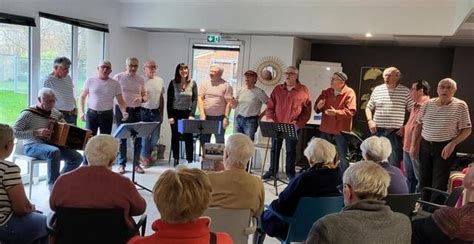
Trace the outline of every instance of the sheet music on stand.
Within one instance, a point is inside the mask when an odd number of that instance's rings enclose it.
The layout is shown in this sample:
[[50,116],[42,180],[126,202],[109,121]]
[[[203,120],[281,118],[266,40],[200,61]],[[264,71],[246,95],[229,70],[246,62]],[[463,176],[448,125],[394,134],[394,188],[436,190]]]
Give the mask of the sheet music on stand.
[[[287,139],[297,140],[298,137],[295,125],[290,123],[268,122],[264,121],[260,121],[259,125],[263,136],[270,137],[274,139]],[[278,173],[276,169],[279,163],[279,155],[277,155],[277,150],[275,150],[273,157],[276,162],[274,162],[273,182],[274,188],[275,186],[276,195],[278,195],[278,181],[279,181],[285,184],[289,183],[278,178]],[[275,147],[278,147],[278,140],[276,140],[277,145],[276,143]],[[268,180],[263,182],[268,183]],[[262,168],[263,173],[264,168]]]
[[[191,133],[198,134],[200,139],[201,135],[208,134],[216,134],[221,131],[223,129],[221,121],[207,120],[200,120],[181,119],[183,120],[178,120],[178,132],[181,133]],[[199,149],[199,158],[202,154],[202,144]]]
[[[132,145],[134,145],[136,139],[149,136],[160,124],[162,122],[137,122],[133,123],[123,123],[117,128],[113,134],[113,137],[120,139],[125,139],[132,138]],[[132,182],[136,185],[147,191],[152,192],[151,190],[141,185],[135,181],[135,164],[132,167]],[[132,155],[132,159],[133,159],[135,155]],[[134,153],[134,150],[131,151]]]

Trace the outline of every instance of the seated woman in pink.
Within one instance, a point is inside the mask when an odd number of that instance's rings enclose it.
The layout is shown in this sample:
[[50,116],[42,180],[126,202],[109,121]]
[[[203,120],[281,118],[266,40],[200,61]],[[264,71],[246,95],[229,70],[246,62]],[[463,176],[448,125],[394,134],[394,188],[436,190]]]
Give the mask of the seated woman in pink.
[[146,209],[146,203],[137,190],[131,180],[123,176],[112,171],[111,168],[115,161],[118,150],[118,143],[116,139],[109,135],[101,134],[90,139],[85,148],[85,152],[89,165],[81,167],[60,176],[55,183],[50,198],[50,206],[53,211],[58,207],[89,208],[120,208],[124,209],[124,216],[129,229],[134,229],[134,223],[131,216],[135,216],[143,214]]
[[233,243],[229,235],[225,233],[212,233],[209,228],[210,220],[208,217],[201,217],[204,212],[208,207],[211,196],[211,186],[209,178],[202,170],[198,169],[177,168],[176,170],[167,170],[160,176],[154,187],[153,198],[161,217],[152,224],[152,228],[156,233],[146,237],[134,237],[128,244],[153,244],[157,243],[164,244],[206,244],[211,243],[224,244]]

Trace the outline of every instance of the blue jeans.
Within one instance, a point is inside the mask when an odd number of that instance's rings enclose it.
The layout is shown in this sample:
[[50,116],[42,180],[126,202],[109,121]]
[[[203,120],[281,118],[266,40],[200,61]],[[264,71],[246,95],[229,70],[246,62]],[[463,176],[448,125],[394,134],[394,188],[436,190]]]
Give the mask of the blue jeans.
[[254,116],[246,117],[239,115],[237,115],[236,118],[234,125],[234,132],[241,133],[242,133],[250,137],[251,140],[254,141],[254,137],[258,127],[258,116]]
[[32,143],[25,145],[25,155],[36,158],[42,160],[47,160],[47,176],[48,180],[49,190],[51,190],[56,180],[60,174],[60,161],[63,160],[65,161],[65,165],[61,172],[61,173],[65,173],[73,170],[80,166],[83,160],[83,156],[73,149],[61,149],[53,145],[46,144],[42,143]]
[[[222,128],[220,132],[216,134],[215,135],[216,139],[216,143],[224,143],[225,139],[225,130],[223,124],[224,115],[220,116],[206,116],[206,120],[219,121],[222,123]],[[200,143],[201,141],[201,146],[205,144],[205,143],[209,143],[211,139],[211,134],[203,134],[204,135],[201,135]]]
[[25,243],[40,244],[48,244],[48,235],[46,227],[46,216],[36,212],[23,215],[19,215],[13,214],[9,220],[2,226],[0,226],[0,240],[8,244],[21,244]]
[[404,166],[406,173],[407,179],[407,183],[409,190],[410,193],[414,193],[419,191],[418,187],[419,171],[419,161],[416,159],[411,157],[408,152],[404,151],[403,152],[403,160]]
[[142,158],[149,159],[151,159],[151,153],[153,148],[157,143],[159,141],[161,128],[162,117],[161,117],[159,109],[154,110],[142,108],[141,111],[141,117],[142,121],[147,122],[160,122],[160,123],[150,135],[142,138],[142,143],[141,154]]
[[338,152],[340,162],[339,167],[341,173],[345,173],[344,172],[349,166],[349,162],[347,158],[347,154],[348,150],[347,146],[347,142],[344,136],[342,135],[331,134],[323,132],[321,132],[321,138],[331,143],[336,144],[337,154]]
[[[289,140],[285,139],[286,147],[286,164],[285,168],[287,176],[290,180],[294,178],[296,174],[295,170],[296,148],[297,140]],[[270,159],[270,165],[269,172],[279,172],[279,157],[281,150],[283,139],[272,139],[272,145]],[[274,154],[276,150],[276,155]]]
[[113,110],[101,111],[97,111],[90,109],[88,109],[86,115],[86,128],[92,130],[94,136],[95,135],[96,135],[99,128],[101,134],[111,134],[113,121]]
[[390,164],[398,168],[400,168],[400,162],[402,161],[403,155],[403,149],[402,138],[395,133],[400,129],[391,129],[377,128],[376,136],[381,136],[386,137],[390,141],[392,149],[392,152],[389,157],[388,160]]
[[[115,119],[117,124],[120,125],[123,123],[133,123],[141,121],[140,107],[130,108],[132,107],[127,107],[126,110],[129,116],[126,121],[122,121],[123,117],[118,105],[115,105]],[[118,162],[120,166],[125,167],[127,162],[127,139],[120,139],[120,142]],[[134,143],[133,166],[137,166],[139,161],[141,148],[141,139],[137,138]]]

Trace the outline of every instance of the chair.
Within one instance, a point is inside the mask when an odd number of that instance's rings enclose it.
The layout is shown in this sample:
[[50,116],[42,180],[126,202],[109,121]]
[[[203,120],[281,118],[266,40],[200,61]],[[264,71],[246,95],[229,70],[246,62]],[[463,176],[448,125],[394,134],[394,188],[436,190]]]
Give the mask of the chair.
[[[427,187],[423,188],[423,195],[429,193],[433,194],[433,193],[445,198],[443,204],[439,204],[423,200],[418,200],[418,201],[422,207],[426,205],[425,211],[432,212],[437,209],[444,207],[455,207],[458,200],[462,194],[464,189],[465,188],[461,186],[453,189],[451,193],[446,192],[433,188]],[[423,198],[421,199],[425,199],[427,198]]]
[[205,211],[204,216],[208,216],[211,218],[211,222],[210,227],[212,232],[224,232],[229,234],[235,244],[247,244],[249,235],[253,234],[256,229],[256,219],[252,217],[250,209],[236,209],[214,208],[209,208]]
[[419,193],[413,193],[411,194],[390,194],[386,196],[385,200],[386,204],[390,207],[392,211],[404,214],[410,218],[411,219],[413,215],[417,201],[420,198],[421,194]]
[[141,229],[141,235],[144,237],[147,217],[146,214],[142,215],[134,230],[128,230],[125,220],[123,209],[109,209],[87,208],[76,208],[58,207],[56,212],[48,216],[47,225],[48,231],[54,239],[56,244],[81,244],[86,243],[90,244],[115,243],[125,243]]
[[45,160],[41,160],[31,157],[24,155],[24,147],[23,142],[22,140],[18,140],[15,146],[15,150],[12,156],[13,163],[17,160],[23,160],[27,162],[28,162],[29,168],[29,185],[28,198],[31,199],[33,180],[33,176],[34,166],[41,163],[47,163],[47,161]]
[[344,201],[342,196],[337,196],[335,197],[319,197],[315,198],[309,197],[304,197],[300,199],[293,217],[286,217],[274,211],[270,206],[266,205],[265,206],[268,210],[280,219],[288,223],[289,227],[286,240],[278,239],[282,243],[300,242],[306,240],[309,232],[314,223],[319,219],[329,214],[338,212],[342,209]]

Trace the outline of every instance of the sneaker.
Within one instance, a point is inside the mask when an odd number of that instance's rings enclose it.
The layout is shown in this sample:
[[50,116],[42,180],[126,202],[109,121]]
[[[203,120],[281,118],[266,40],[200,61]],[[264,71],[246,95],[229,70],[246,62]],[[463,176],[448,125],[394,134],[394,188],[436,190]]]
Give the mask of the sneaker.
[[269,179],[273,178],[273,173],[271,171],[267,171],[262,177],[262,179],[266,180]]
[[151,164],[151,160],[146,158],[142,158],[140,161],[140,166],[146,169],[147,168],[149,168]]
[[136,165],[138,166],[135,166],[135,172],[139,174],[144,174],[145,173],[144,169],[140,166]]
[[119,166],[118,171],[117,169],[117,173],[121,174],[125,174],[126,171],[124,166]]

